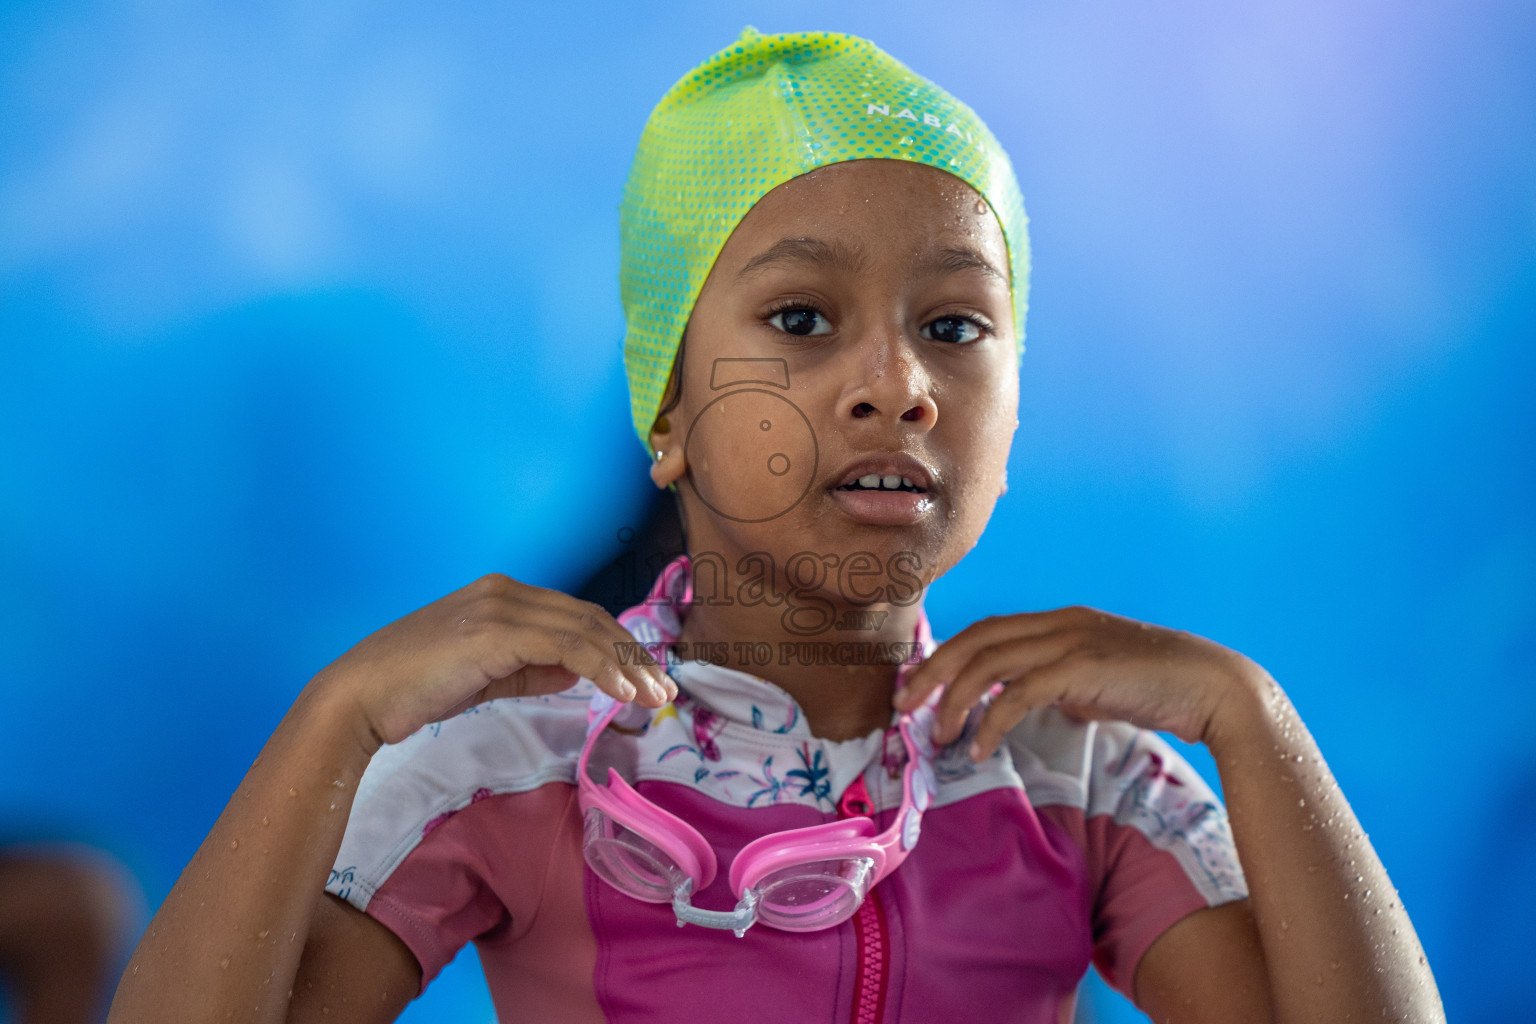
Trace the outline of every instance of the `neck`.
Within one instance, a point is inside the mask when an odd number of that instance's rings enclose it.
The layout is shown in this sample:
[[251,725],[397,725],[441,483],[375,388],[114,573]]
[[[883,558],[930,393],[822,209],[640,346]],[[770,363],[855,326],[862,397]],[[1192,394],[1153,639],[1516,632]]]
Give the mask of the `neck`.
[[[835,741],[856,738],[889,726],[893,709],[891,699],[896,682],[900,653],[913,641],[921,605],[902,606],[885,603],[855,607],[818,595],[811,610],[787,617],[788,598],[777,606],[743,604],[737,601],[712,603],[707,591],[701,596],[696,590],[694,603],[687,610],[679,638],[685,652],[709,651],[709,661],[763,678],[779,686],[797,701],[814,736]],[[863,628],[845,628],[851,623]]]

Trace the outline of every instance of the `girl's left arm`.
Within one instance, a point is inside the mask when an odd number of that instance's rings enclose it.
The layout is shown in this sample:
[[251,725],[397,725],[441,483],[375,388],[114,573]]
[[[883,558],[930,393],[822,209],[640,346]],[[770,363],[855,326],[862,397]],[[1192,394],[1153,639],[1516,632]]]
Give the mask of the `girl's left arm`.
[[1083,608],[984,619],[951,638],[913,672],[895,702],[904,711],[917,707],[942,684],[934,741],[947,742],[960,733],[967,711],[997,682],[1006,683],[983,719],[971,756],[987,758],[1030,709],[1055,703],[1076,717],[1117,719],[1207,744],[1217,762],[1234,837],[1251,896],[1248,900],[1198,911],[1169,928],[1144,954],[1134,979],[1138,1005],[1157,1020],[1179,1024],[1256,1019],[1286,1024],[1345,1021],[1443,1022],[1444,1014],[1432,973],[1402,902],[1307,729],[1279,685],[1252,660],[1203,638]]

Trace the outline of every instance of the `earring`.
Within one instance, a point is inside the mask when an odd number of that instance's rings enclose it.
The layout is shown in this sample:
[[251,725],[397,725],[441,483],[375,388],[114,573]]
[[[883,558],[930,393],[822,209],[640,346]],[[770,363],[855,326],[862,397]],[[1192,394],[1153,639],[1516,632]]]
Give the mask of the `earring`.
[[655,453],[655,458],[658,462],[662,460],[664,456],[664,452],[658,449]]

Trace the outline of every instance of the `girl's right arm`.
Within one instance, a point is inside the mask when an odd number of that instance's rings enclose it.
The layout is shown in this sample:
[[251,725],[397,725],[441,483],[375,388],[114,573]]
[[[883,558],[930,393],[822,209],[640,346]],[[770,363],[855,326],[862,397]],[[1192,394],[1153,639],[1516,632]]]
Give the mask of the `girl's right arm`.
[[391,1021],[419,986],[419,969],[403,945],[374,920],[323,895],[362,771],[381,745],[400,741],[422,726],[491,699],[558,692],[585,676],[617,699],[657,707],[676,694],[660,667],[622,664],[616,646],[634,639],[599,606],[492,574],[419,610],[365,639],[310,681],[283,719],[152,921],[126,970],[111,1008],[109,1023],[180,1021]]

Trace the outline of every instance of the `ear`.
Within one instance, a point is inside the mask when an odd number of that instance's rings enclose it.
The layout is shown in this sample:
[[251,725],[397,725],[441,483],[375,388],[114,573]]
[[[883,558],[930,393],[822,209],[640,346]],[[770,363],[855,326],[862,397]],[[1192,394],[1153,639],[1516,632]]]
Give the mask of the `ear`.
[[658,489],[672,485],[685,474],[687,468],[682,435],[673,429],[667,417],[663,414],[657,420],[651,431],[650,440],[654,455],[650,469],[651,477]]

